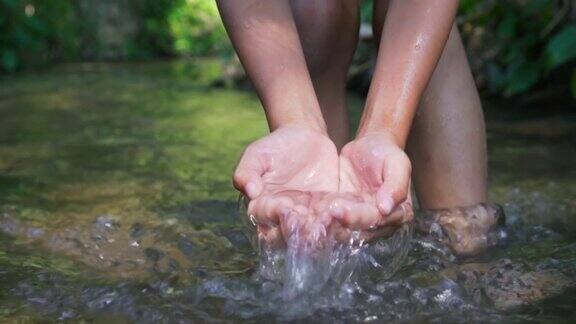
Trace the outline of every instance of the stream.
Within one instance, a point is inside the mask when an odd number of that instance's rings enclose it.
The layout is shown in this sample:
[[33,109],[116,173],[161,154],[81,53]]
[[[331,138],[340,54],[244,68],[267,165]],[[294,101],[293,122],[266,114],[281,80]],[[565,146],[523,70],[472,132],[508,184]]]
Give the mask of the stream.
[[[0,322],[104,321],[150,323],[307,321],[336,323],[396,321],[471,322],[517,322],[568,321],[576,316],[576,141],[576,118],[543,117],[539,119],[496,118],[488,121],[490,200],[503,206],[507,223],[501,244],[473,259],[459,259],[432,237],[415,233],[411,240],[397,244],[408,253],[391,277],[385,277],[376,269],[357,272],[355,280],[331,280],[319,290],[311,290],[294,298],[286,298],[281,282],[263,276],[258,257],[245,233],[238,209],[238,197],[230,183],[231,171],[245,146],[268,131],[257,97],[252,92],[212,86],[222,72],[217,60],[203,59],[191,61],[105,64],[87,63],[66,64],[35,73],[25,73],[0,78]],[[350,104],[354,123],[360,114],[361,98],[351,93]],[[376,246],[359,247],[360,257],[369,258]]]

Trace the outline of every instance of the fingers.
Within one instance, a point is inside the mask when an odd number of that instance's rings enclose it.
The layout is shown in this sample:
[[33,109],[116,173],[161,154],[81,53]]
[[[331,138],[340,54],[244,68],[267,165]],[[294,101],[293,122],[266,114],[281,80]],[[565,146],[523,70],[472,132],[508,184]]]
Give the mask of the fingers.
[[[253,217],[258,225],[259,237],[270,246],[280,248],[292,243],[297,242],[311,246],[317,246],[329,238],[342,242],[350,239],[352,231],[360,231],[364,240],[391,235],[401,224],[412,219],[411,201],[409,200],[399,205],[388,215],[383,215],[375,204],[375,200],[357,195],[345,194],[331,195],[330,199],[315,200],[305,199],[291,192],[283,192],[272,195],[263,195],[250,202],[248,208],[249,215]],[[308,206],[302,205],[301,202],[313,203]],[[296,237],[296,241],[289,240]]]
[[373,203],[367,202],[363,202],[340,199],[332,203],[330,211],[332,216],[339,221],[331,225],[331,234],[338,241],[342,243],[349,242],[351,235],[353,231],[360,231],[360,239],[364,241],[370,241],[379,238],[391,236],[401,225],[413,219],[413,212],[411,198],[397,206],[389,215],[382,215],[378,208]]
[[277,226],[281,217],[285,214],[289,213],[294,208],[294,203],[291,197],[264,195],[249,202],[248,207],[248,215],[253,216],[258,224],[264,224],[268,226]]
[[283,248],[285,245],[282,229],[280,225],[282,219],[289,213],[293,211],[293,201],[288,197],[282,197],[262,196],[250,202],[248,208],[248,214],[255,218],[258,228],[258,234],[260,242],[263,242],[273,249]]
[[329,236],[334,238],[337,242],[344,243],[345,243],[349,242],[351,234],[351,231],[340,223],[339,222],[335,222],[331,224],[330,223],[328,234]]
[[385,217],[383,221],[379,226],[399,226],[403,224],[412,220],[413,218],[413,210],[411,200],[409,197],[406,201],[397,206],[387,217]]
[[368,243],[372,242],[378,239],[391,237],[400,227],[399,225],[385,225],[387,226],[379,227],[373,230],[363,231],[361,232],[360,239]]
[[325,236],[326,233],[317,228],[310,227],[306,222],[309,217],[310,212],[307,207],[295,202],[300,196],[295,196],[290,192],[273,195],[263,195],[250,202],[248,208],[248,214],[254,217],[258,226],[259,239],[272,248],[280,248],[285,247],[287,240],[291,237],[298,231],[301,236],[308,238],[308,232],[316,237]]
[[407,199],[409,194],[409,190],[411,173],[411,164],[409,158],[402,152],[396,152],[389,155],[383,165],[382,174],[382,179],[383,183],[376,193],[376,201],[378,208],[383,215],[389,215],[395,207],[399,205]]
[[258,225],[258,233],[259,241],[265,243],[269,247],[273,249],[280,249],[285,247],[285,244],[280,228],[275,226],[270,227],[265,225]]
[[344,226],[352,230],[358,230],[374,228],[382,221],[382,216],[375,204],[361,201],[355,201],[343,198],[335,198],[332,202],[329,208],[331,215],[339,221]]
[[263,189],[263,184],[262,177],[267,170],[258,153],[255,152],[248,147],[243,154],[235,170],[233,178],[233,184],[235,188],[243,193],[251,200],[257,198],[261,193]]

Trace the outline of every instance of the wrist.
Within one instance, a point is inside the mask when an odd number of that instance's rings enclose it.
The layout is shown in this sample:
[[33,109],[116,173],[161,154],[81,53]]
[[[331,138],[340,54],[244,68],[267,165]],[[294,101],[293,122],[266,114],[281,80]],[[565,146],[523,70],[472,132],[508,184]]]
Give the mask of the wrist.
[[356,137],[358,139],[367,137],[376,136],[381,138],[385,141],[399,147],[403,149],[405,148],[406,141],[405,137],[400,136],[397,131],[393,129],[385,127],[363,127],[358,130]]
[[321,134],[327,136],[327,129],[325,123],[312,120],[295,120],[291,121],[286,121],[279,123],[270,126],[270,130],[273,131],[280,129],[297,129],[313,131]]
[[410,129],[415,109],[410,105],[403,102],[376,102],[373,100],[368,100],[364,109],[364,113],[360,122],[357,134],[359,138],[366,134],[377,133],[382,133],[391,136],[396,144],[404,149]]
[[286,128],[290,127],[293,128],[308,129],[327,135],[327,127],[322,115],[319,107],[315,108],[314,106],[301,106],[297,108],[293,107],[276,107],[272,109],[266,109],[269,126],[271,131],[281,128]]

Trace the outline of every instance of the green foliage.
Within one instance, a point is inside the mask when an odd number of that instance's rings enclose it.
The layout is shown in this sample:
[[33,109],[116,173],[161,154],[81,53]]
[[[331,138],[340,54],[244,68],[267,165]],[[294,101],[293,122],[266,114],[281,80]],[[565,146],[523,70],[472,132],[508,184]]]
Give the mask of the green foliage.
[[231,49],[225,31],[221,22],[215,2],[210,0],[188,0],[185,4],[174,9],[169,16],[169,23],[172,34],[174,38],[174,49],[177,54],[184,55],[206,55],[224,52]]
[[[93,51],[99,52],[98,29],[103,26],[88,26],[86,15],[92,15],[90,11],[76,10],[75,4],[81,3],[71,0],[0,0],[0,71],[11,72],[21,68],[46,64],[56,60],[83,59],[79,43]],[[117,58],[138,59],[171,56],[192,56],[222,54],[229,54],[231,50],[214,1],[210,0],[128,0],[122,10],[133,10],[138,29],[134,39],[126,41],[124,49],[118,49],[117,53],[124,53]],[[105,2],[89,2],[92,8],[107,6]],[[100,57],[97,53],[88,57]]]
[[[469,46],[468,51],[476,74],[483,85],[495,93],[508,96],[517,95],[529,90],[539,83],[562,74],[563,84],[570,84],[571,71],[576,59],[576,26],[571,1],[526,0],[462,0],[459,17],[464,36]],[[84,16],[92,13],[75,10],[82,0],[0,0],[0,72],[11,72],[21,68],[49,63],[56,60],[79,59],[90,57],[79,47],[99,51],[98,34],[95,30],[103,26],[89,26]],[[230,55],[232,51],[213,0],[126,0],[122,10],[131,10],[137,26],[136,35],[124,43],[125,48],[118,49],[118,58],[135,59],[176,56]],[[367,0],[362,3],[362,22],[371,22],[373,0]],[[104,8],[114,1],[85,0],[90,4]],[[100,19],[98,24],[106,23],[106,19]]]
[[484,74],[485,80],[489,89],[496,93],[501,93],[507,96],[517,95],[531,89],[539,82],[548,79],[552,72],[572,63],[576,57],[576,23],[570,20],[569,13],[571,8],[570,2],[563,2],[563,7],[558,7],[555,1],[539,0],[521,1],[517,0],[503,1],[496,1],[466,0],[461,3],[461,18],[464,22],[462,28],[467,38],[473,42],[482,44],[470,52],[472,62],[481,67],[479,74]]
[[131,0],[136,10],[136,13],[142,21],[136,47],[133,52],[136,57],[140,56],[193,55],[209,55],[229,51],[230,47],[223,27],[219,17],[215,2],[211,0]]
[[171,28],[169,20],[171,13],[186,4],[186,0],[130,0],[133,6],[136,14],[140,20],[140,27],[136,42],[136,46],[132,50],[132,56],[137,57],[165,56],[173,54],[173,47],[174,39],[171,33]]
[[373,11],[373,0],[365,0],[361,2],[361,12],[360,10],[362,24],[363,23],[371,23],[372,19]]
[[551,70],[567,62],[576,58],[576,25],[568,25],[555,35],[548,43],[546,47],[546,69]]
[[38,0],[0,0],[0,71],[13,71],[22,66],[34,66],[46,63],[56,57],[72,57],[76,50],[73,10],[70,0],[52,0],[48,1]]

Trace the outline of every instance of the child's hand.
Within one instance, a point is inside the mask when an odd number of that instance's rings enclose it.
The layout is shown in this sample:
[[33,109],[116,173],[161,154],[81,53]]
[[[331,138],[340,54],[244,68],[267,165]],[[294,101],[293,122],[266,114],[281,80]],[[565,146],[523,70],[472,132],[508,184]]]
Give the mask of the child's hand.
[[[306,224],[307,231],[318,230],[327,226],[331,218],[325,214],[324,220],[320,219],[321,213],[315,206],[322,205],[319,202],[326,192],[337,192],[339,181],[338,154],[335,145],[324,133],[312,129],[293,127],[281,127],[265,137],[249,145],[243,154],[234,174],[234,186],[249,198],[248,214],[253,216],[258,226],[258,235],[269,244],[278,246],[283,244],[284,239],[297,224]],[[319,219],[308,220],[312,217]]]
[[337,213],[342,225],[352,230],[372,230],[383,234],[390,233],[398,226],[412,219],[413,215],[410,190],[411,165],[409,159],[400,146],[396,144],[393,136],[386,132],[373,132],[358,138],[343,147],[340,156],[340,192],[350,192],[362,197],[362,201],[354,202],[349,199],[336,202]]

